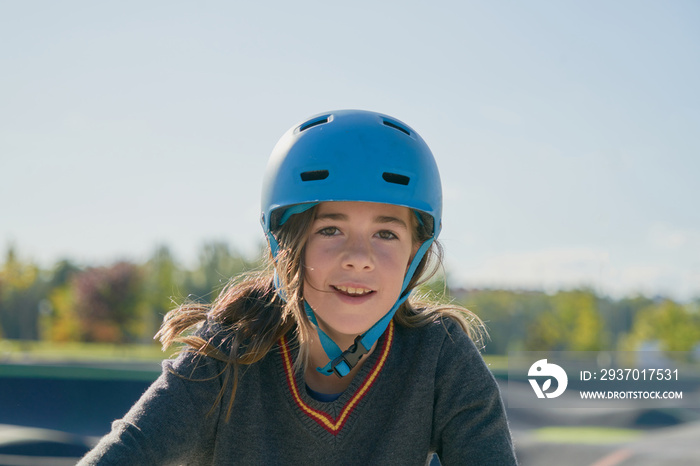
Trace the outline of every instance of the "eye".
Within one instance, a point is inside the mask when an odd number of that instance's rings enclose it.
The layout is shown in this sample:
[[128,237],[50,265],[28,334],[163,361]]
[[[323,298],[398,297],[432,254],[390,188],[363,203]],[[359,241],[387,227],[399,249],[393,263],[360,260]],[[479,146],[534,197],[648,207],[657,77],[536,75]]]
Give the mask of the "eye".
[[398,236],[394,233],[388,230],[382,230],[377,233],[377,236],[381,239],[389,240],[398,239]]
[[329,226],[330,227],[325,227],[316,232],[320,235],[323,236],[333,236],[339,233],[339,231],[337,227]]

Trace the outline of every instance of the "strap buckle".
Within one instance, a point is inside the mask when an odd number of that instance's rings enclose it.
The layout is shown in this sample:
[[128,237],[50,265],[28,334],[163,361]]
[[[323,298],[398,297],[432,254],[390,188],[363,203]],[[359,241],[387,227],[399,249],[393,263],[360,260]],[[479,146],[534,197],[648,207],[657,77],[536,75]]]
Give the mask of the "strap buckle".
[[365,348],[361,341],[362,339],[362,335],[358,335],[355,339],[353,344],[339,356],[332,361],[331,368],[339,377],[343,377],[349,373],[351,369],[355,367],[362,357],[370,351]]

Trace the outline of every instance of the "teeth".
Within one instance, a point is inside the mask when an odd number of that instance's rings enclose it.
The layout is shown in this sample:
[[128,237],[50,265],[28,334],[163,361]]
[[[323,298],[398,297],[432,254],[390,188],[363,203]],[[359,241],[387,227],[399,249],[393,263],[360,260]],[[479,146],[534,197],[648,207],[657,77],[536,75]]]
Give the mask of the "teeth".
[[347,294],[357,296],[361,296],[369,293],[373,290],[368,289],[341,286],[334,286],[337,290]]

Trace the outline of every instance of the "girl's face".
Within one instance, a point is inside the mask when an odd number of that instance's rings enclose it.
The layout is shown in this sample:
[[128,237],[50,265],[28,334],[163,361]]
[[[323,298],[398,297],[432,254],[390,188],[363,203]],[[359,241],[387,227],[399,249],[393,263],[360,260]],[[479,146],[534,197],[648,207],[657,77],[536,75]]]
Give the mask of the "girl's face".
[[399,296],[404,277],[415,250],[413,238],[414,219],[409,208],[387,204],[356,202],[324,202],[318,206],[309,232],[304,255],[304,298],[314,311],[319,323],[329,336],[340,338],[347,336],[354,337],[364,332],[388,312]]

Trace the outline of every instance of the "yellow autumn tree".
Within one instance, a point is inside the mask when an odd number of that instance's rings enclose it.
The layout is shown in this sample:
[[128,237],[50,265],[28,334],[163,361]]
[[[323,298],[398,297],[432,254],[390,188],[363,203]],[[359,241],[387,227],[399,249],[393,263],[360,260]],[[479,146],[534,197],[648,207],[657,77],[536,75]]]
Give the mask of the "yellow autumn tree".
[[634,322],[631,330],[623,345],[625,349],[632,350],[637,349],[645,343],[657,343],[661,351],[690,351],[700,345],[700,315],[689,308],[671,300],[665,300],[661,302],[648,307],[639,312]]
[[552,350],[575,351],[597,351],[605,348],[607,338],[604,329],[604,323],[599,311],[596,294],[588,290],[575,290],[571,291],[560,291],[550,299],[550,308],[542,313],[529,325],[525,340],[525,348],[531,351],[548,351]]

